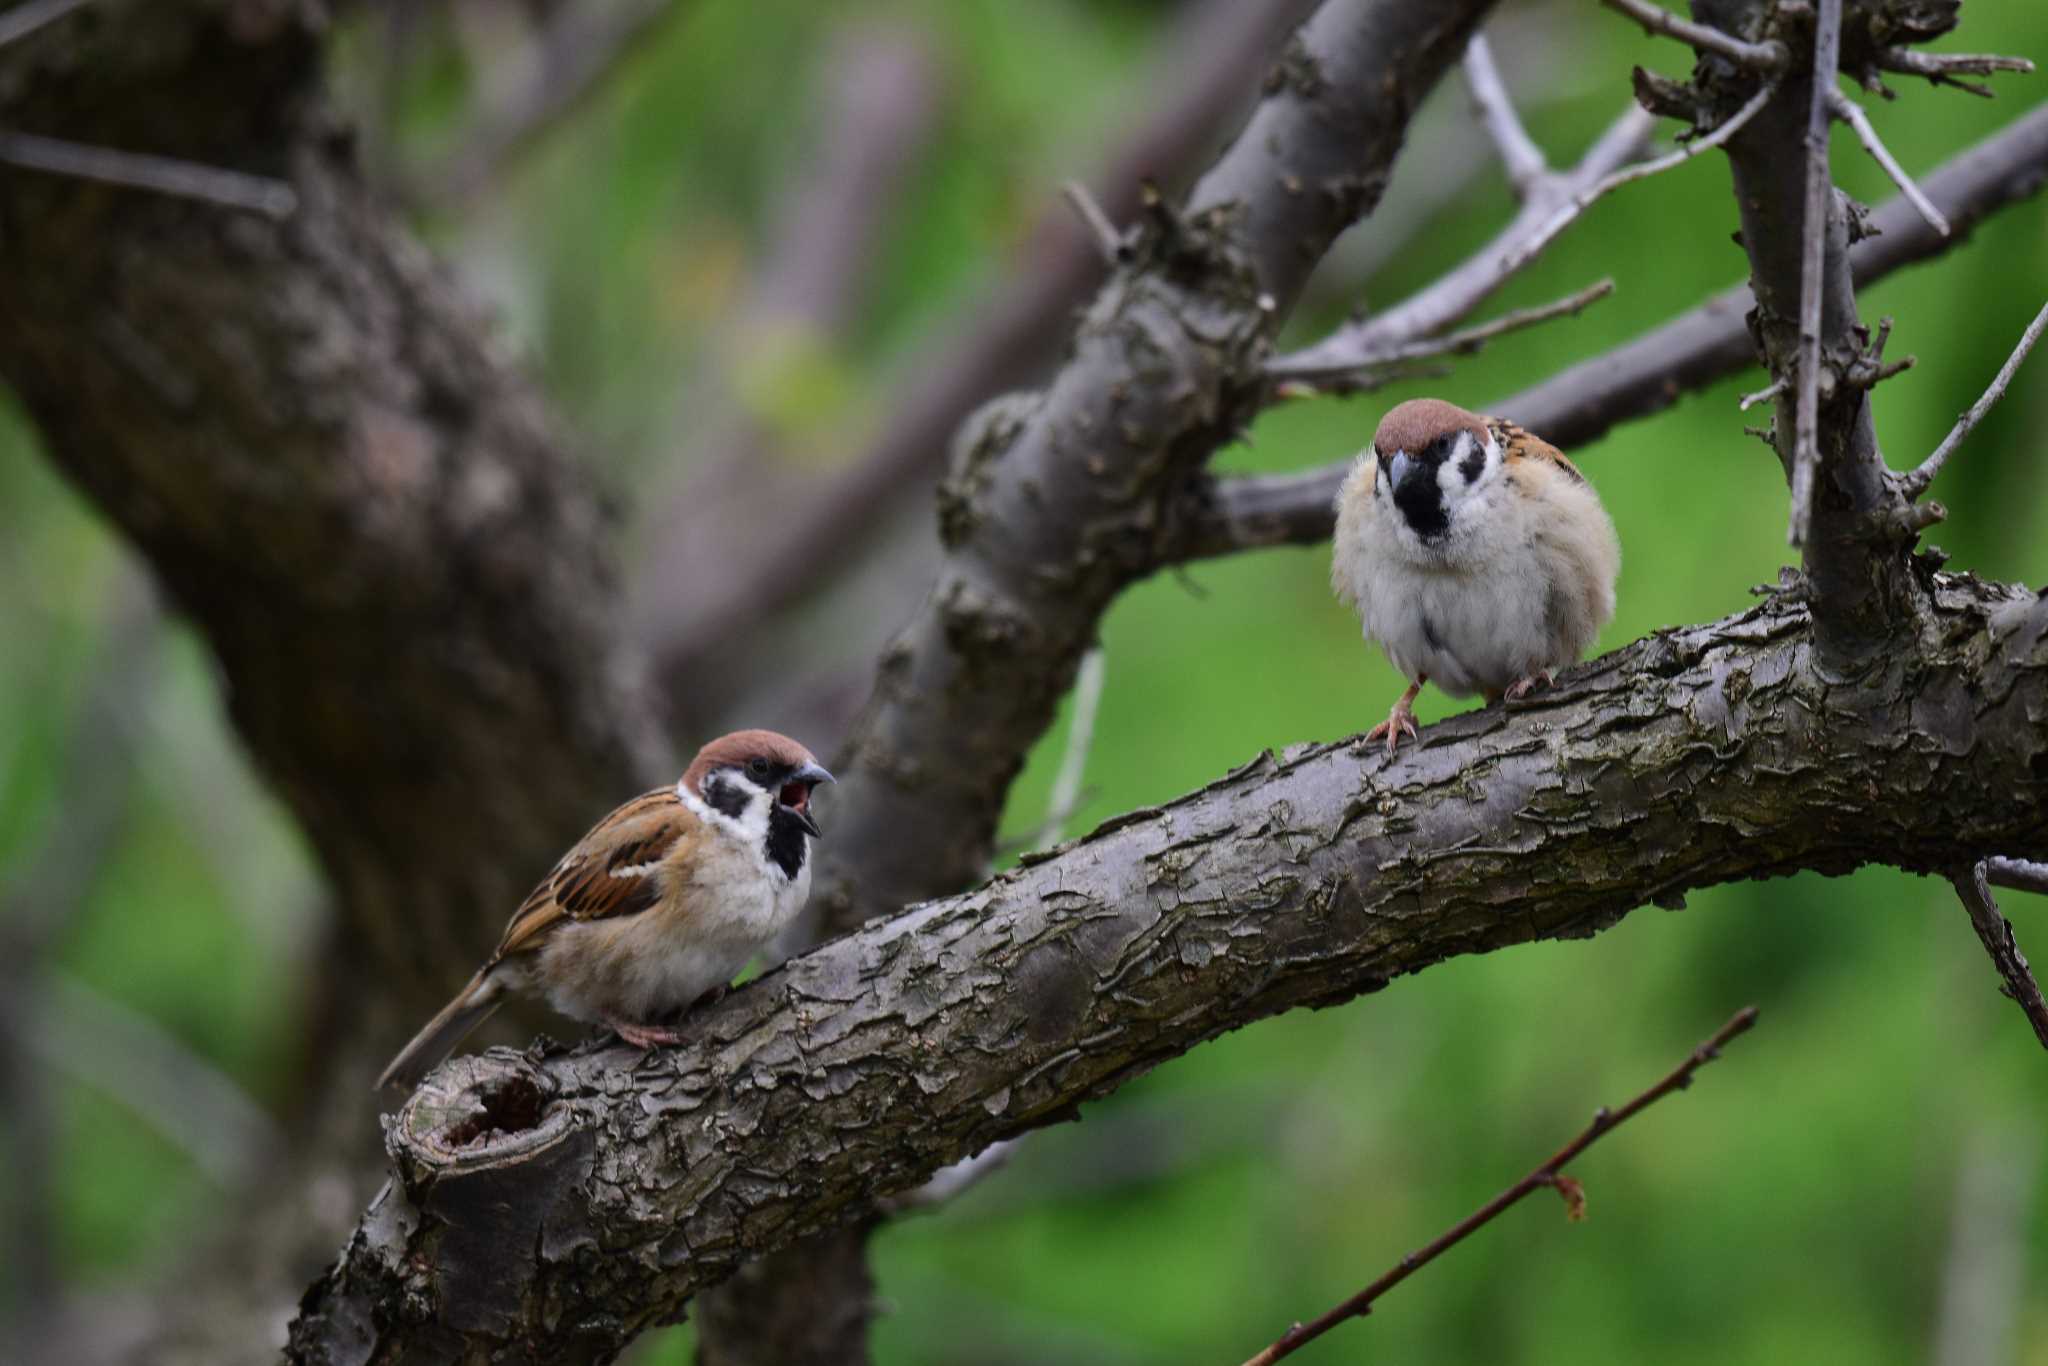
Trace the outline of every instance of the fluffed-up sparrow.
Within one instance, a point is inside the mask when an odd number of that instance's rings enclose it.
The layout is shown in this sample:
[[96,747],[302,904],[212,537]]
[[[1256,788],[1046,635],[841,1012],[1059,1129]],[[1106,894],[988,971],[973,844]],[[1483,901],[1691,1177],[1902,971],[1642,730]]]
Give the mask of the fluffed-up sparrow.
[[1621,552],[1612,522],[1586,478],[1556,448],[1510,421],[1476,415],[1440,399],[1404,401],[1387,413],[1339,492],[1331,576],[1336,595],[1357,609],[1366,639],[1377,642],[1411,684],[1366,739],[1384,738],[1390,755],[1403,734],[1417,735],[1411,704],[1426,681],[1455,696],[1520,697],[1581,657],[1613,612]]
[[412,1087],[514,990],[535,991],[565,1016],[607,1025],[639,1048],[683,1041],[677,1029],[655,1022],[717,992],[803,909],[810,886],[809,842],[822,833],[810,810],[813,788],[833,778],[803,746],[775,732],[746,729],[705,744],[677,783],[642,795],[615,809],[565,854],[514,913],[497,947],[460,993],[394,1058],[377,1084]]

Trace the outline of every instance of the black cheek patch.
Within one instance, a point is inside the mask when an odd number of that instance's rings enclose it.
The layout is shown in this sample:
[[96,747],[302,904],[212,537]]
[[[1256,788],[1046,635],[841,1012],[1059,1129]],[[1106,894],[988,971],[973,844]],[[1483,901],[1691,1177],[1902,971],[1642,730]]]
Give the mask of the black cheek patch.
[[1468,485],[1476,482],[1483,471],[1485,464],[1485,451],[1482,446],[1475,444],[1460,464],[1460,472]]
[[747,795],[738,789],[738,785],[721,776],[716,776],[705,784],[704,799],[709,806],[730,818],[738,819],[747,806]]

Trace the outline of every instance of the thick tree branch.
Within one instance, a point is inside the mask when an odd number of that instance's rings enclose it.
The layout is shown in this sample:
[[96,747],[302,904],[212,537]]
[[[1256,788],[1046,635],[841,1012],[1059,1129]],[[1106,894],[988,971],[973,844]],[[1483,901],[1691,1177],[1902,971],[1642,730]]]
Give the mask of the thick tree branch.
[[390,1136],[396,1172],[333,1268],[306,1295],[290,1351],[295,1362],[483,1359],[599,1360],[761,1251],[864,1218],[876,1203],[995,1141],[1071,1115],[1075,1106],[1222,1032],[1299,1005],[1335,1003],[1451,956],[1600,931],[1647,898],[1676,905],[1687,890],[1719,882],[1879,863],[1925,872],[1956,868],[1987,844],[2033,859],[2047,853],[2048,601],[2022,590],[1927,574],[1930,609],[1854,673],[1821,664],[1804,602],[1783,593],[1721,623],[1662,632],[1569,673],[1536,703],[1481,708],[1431,727],[1396,759],[1347,742],[1259,760],[1166,807],[1132,812],[973,891],[868,925],[740,989],[700,1018],[701,1044],[683,1052],[493,1052],[448,1063],[403,1110]]
[[[1705,386],[1754,364],[1754,349],[1744,321],[1754,302],[1747,285],[1728,289],[1685,315],[1518,394],[1483,406],[1510,417],[1569,450],[1588,444],[1621,422],[1663,411],[1685,392]],[[1901,195],[1887,201],[1870,215],[1877,234],[1858,242],[1849,254],[1856,285],[1864,288],[1901,268],[1938,255],[1961,242],[1984,217],[2036,195],[2048,175],[2048,107],[2040,108],[1950,160],[1925,180],[1924,189],[1953,225],[1953,237],[1936,235]],[[1334,496],[1351,464],[1348,458],[1314,470],[1277,476],[1198,477],[1190,482],[1174,520],[1178,535],[1165,552],[1167,564],[1263,547],[1321,543],[1331,535]]]
[[1179,211],[1156,205],[1129,264],[1116,271],[1080,324],[1071,359],[1043,393],[990,404],[964,432],[939,511],[948,557],[925,609],[885,655],[876,691],[852,741],[851,765],[834,796],[835,839],[826,846],[813,899],[829,923],[844,927],[916,899],[973,884],[989,856],[1004,794],[1030,746],[1045,729],[1106,606],[1123,587],[1155,566],[1163,505],[1180,482],[1249,420],[1264,386],[1258,369],[1273,330],[1331,240],[1378,199],[1414,106],[1462,51],[1488,0],[1420,6],[1395,0],[1329,0],[1295,37],[1247,126]]

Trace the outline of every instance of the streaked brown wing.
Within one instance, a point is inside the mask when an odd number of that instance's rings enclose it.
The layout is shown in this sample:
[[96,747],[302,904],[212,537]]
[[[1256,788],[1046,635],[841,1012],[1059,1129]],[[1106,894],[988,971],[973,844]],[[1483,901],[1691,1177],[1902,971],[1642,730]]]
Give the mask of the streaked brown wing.
[[512,917],[491,961],[536,948],[561,923],[636,914],[652,907],[660,897],[659,871],[662,860],[699,834],[699,820],[679,801],[673,788],[660,788],[631,800],[611,813],[569,851],[529,895]]
[[1582,484],[1586,482],[1584,476],[1570,460],[1553,445],[1516,424],[1504,419],[1495,419],[1492,425],[1495,436],[1503,448],[1505,458],[1509,460],[1523,459],[1552,465],[1573,481]]

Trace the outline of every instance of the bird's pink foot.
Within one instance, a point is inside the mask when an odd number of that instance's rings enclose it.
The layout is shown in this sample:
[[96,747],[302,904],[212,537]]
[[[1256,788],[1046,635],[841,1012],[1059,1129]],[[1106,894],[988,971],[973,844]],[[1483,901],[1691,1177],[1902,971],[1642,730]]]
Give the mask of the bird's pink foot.
[[1364,738],[1364,743],[1369,744],[1384,736],[1386,753],[1391,756],[1395,753],[1400,739],[1404,733],[1408,738],[1417,738],[1418,732],[1412,710],[1412,701],[1420,687],[1416,685],[1407,690],[1392,707],[1387,720],[1373,727]]
[[1554,685],[1554,677],[1552,671],[1546,669],[1512,683],[1504,692],[1505,699],[1512,701],[1522,699],[1539,686],[1548,687]]
[[673,1027],[642,1024],[607,1015],[603,1020],[623,1041],[644,1050],[660,1045],[676,1045],[687,1041],[681,1030]]

